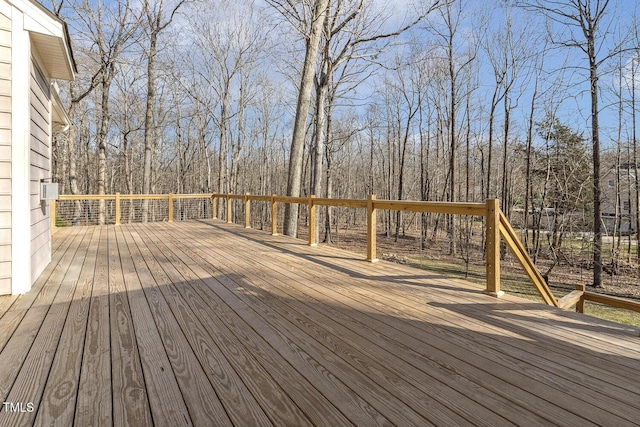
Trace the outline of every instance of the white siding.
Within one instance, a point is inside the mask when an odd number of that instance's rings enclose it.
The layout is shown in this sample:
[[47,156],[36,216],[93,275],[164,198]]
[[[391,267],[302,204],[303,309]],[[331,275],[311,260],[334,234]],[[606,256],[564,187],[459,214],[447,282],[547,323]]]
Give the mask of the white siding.
[[11,19],[0,13],[0,136],[0,295],[11,293],[11,23]]
[[50,86],[49,79],[44,76],[33,59],[31,66],[30,103],[30,170],[31,230],[32,282],[38,277],[50,261],[50,229],[48,203],[39,201],[39,190],[41,180],[51,180],[51,165],[50,142],[51,134],[50,111]]

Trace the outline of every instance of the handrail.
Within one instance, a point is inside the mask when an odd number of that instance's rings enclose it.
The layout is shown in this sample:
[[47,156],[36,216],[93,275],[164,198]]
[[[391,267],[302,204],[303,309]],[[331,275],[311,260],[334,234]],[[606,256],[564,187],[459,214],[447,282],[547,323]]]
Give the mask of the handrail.
[[[167,218],[168,223],[173,221],[173,200],[188,199],[208,199],[212,197],[213,193],[195,194],[148,194],[144,195],[136,194],[126,194],[114,193],[116,194],[94,195],[59,195],[57,201],[79,201],[88,200],[92,201],[107,200],[111,200],[115,201],[115,224],[120,226],[121,202],[123,200],[131,201],[136,200],[167,200],[169,203]],[[51,220],[52,228],[55,227],[55,222],[56,200],[51,202]]]
[[[173,221],[173,200],[188,199],[212,199],[212,219],[218,219],[218,200],[226,200],[227,221],[232,223],[232,200],[243,200],[245,209],[245,228],[251,228],[250,213],[251,201],[261,201],[271,203],[272,235],[277,235],[277,203],[290,203],[307,204],[309,211],[309,245],[316,246],[315,223],[316,206],[331,206],[367,209],[367,261],[376,263],[376,213],[377,209],[475,216],[486,218],[486,286],[485,293],[498,297],[504,293],[500,289],[500,240],[505,242],[547,305],[568,309],[571,305],[576,304],[576,310],[582,312],[585,300],[630,310],[640,312],[640,302],[586,291],[582,288],[571,293],[560,300],[556,299],[501,209],[497,199],[489,199],[484,203],[437,202],[394,200],[377,200],[375,195],[370,195],[368,199],[339,199],[307,197],[295,197],[274,195],[228,194],[214,193],[188,194],[122,195],[118,193],[106,195],[60,195],[58,200],[115,200],[116,204],[115,212],[116,224],[120,224],[120,200],[168,200],[169,204],[167,221]],[[51,200],[51,228],[55,227],[56,200]]]
[[[627,310],[638,312],[640,313],[640,302],[634,301],[627,299],[604,294],[597,293],[589,291],[585,291],[581,300],[584,301],[589,301]],[[579,308],[578,311],[583,312]]]

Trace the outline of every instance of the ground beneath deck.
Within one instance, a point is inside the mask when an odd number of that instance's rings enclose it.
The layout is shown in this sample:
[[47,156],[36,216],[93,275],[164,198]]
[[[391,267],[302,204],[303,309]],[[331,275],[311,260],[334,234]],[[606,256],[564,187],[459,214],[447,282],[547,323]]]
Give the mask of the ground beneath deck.
[[214,221],[60,228],[53,237],[53,261],[30,293],[17,297],[0,297],[0,407],[0,425],[131,425],[135,426],[222,425],[332,426],[347,425],[503,425],[622,426],[640,423],[640,339],[633,329],[509,296],[499,300],[483,295],[477,286],[388,262],[369,264],[354,254],[324,246],[310,247],[297,240]]

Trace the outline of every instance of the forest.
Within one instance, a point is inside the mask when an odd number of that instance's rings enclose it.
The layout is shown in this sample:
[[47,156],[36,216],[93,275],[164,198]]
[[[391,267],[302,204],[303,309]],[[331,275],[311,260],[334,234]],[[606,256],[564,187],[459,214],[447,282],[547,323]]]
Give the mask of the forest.
[[[624,266],[637,281],[640,257],[638,246],[640,228],[636,89],[640,65],[640,39],[637,4],[631,0],[439,0],[393,1],[371,0],[105,0],[52,0],[44,5],[67,23],[78,72],[75,82],[59,84],[72,125],[53,139],[54,178],[63,194],[246,193],[362,199],[373,193],[380,199],[481,202],[497,197],[507,217],[522,233],[524,244],[534,259],[548,263],[547,276],[556,265],[585,262],[596,286],[603,284],[603,274]],[[381,222],[387,237],[414,233],[423,240],[442,234],[452,251],[462,251],[473,223],[427,215],[417,218],[387,213]],[[285,215],[285,233],[295,236],[305,213],[289,208]],[[331,228],[339,219],[329,208],[323,214],[319,233],[331,242]],[[573,256],[579,238],[581,255]]]

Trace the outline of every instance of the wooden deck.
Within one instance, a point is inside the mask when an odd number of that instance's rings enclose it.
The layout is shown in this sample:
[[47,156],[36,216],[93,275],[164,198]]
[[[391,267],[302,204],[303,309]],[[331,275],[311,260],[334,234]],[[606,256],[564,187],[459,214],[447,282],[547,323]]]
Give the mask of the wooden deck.
[[437,425],[498,425],[627,426],[640,424],[640,339],[634,329],[507,296],[499,300],[483,295],[477,286],[384,261],[372,265],[351,253],[321,246],[309,247],[300,241],[212,221],[67,228],[55,232],[53,261],[28,295],[0,298],[0,426],[29,425],[93,426],[266,425],[286,426],[393,425],[414,426]]

